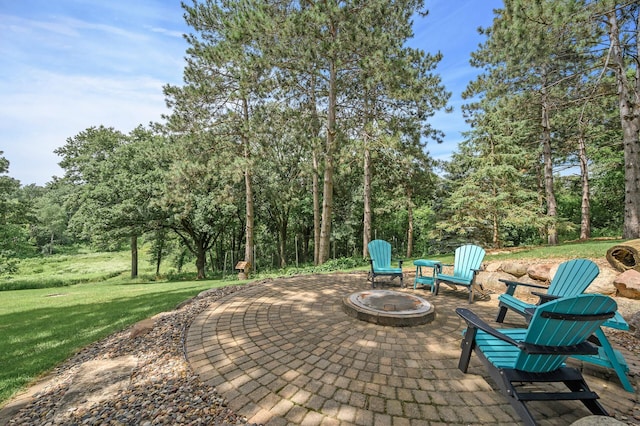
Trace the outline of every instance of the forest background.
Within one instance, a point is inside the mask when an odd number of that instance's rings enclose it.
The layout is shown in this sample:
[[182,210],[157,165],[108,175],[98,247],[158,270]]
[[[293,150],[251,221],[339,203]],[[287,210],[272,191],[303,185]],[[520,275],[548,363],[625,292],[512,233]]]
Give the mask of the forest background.
[[370,239],[390,240],[396,253],[412,257],[447,252],[466,241],[495,248],[614,236],[640,238],[640,76],[639,57],[640,6],[634,1],[506,0],[489,28],[481,29],[486,41],[472,54],[471,63],[482,72],[466,89],[465,116],[471,128],[449,162],[436,162],[425,148],[427,141],[438,142],[443,134],[429,123],[436,111],[445,110],[450,96],[436,71],[442,56],[407,47],[413,15],[426,12],[422,1],[380,1],[276,2],[254,0],[239,2],[196,2],[183,6],[190,33],[183,84],[164,86],[168,112],[163,122],[141,126],[128,133],[104,126],[85,128],[56,150],[65,175],[44,186],[26,185],[11,177],[8,160],[0,160],[0,273],[15,274],[20,259],[74,250],[81,246],[114,250],[130,245],[133,277],[137,275],[138,245],[144,244],[159,276],[162,263],[179,272],[185,262],[195,262],[199,279],[244,259],[257,269],[309,263],[320,265],[333,258],[365,259]]

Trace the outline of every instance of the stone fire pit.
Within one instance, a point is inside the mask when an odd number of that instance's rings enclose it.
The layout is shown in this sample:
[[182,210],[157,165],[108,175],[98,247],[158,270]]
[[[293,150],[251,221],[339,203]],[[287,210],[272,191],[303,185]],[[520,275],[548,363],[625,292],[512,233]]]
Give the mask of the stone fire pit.
[[353,293],[343,299],[343,310],[351,317],[379,325],[400,327],[427,324],[435,319],[435,307],[423,298],[411,294],[387,290],[366,290]]

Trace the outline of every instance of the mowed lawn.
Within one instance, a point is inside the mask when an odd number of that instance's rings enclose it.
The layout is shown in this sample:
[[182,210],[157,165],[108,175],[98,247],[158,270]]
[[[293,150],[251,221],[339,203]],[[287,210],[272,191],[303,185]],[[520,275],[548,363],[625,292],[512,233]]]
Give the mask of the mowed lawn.
[[139,321],[164,311],[172,310],[180,303],[209,288],[231,284],[223,281],[190,281],[186,282],[138,283],[92,283],[53,288],[7,291],[0,292],[0,377],[0,406],[21,388],[44,373],[50,370],[83,347]]

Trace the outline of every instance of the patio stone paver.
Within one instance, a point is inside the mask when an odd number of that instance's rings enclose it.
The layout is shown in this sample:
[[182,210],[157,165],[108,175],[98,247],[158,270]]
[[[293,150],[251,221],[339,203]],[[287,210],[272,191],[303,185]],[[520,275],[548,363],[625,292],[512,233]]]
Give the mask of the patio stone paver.
[[[492,383],[483,365],[473,356],[468,375],[457,369],[463,321],[454,313],[456,306],[468,306],[466,293],[433,296],[429,291],[387,287],[395,290],[414,292],[436,305],[436,319],[429,324],[412,327],[386,327],[360,321],[344,314],[341,299],[351,293],[369,288],[364,274],[332,274],[278,279],[244,289],[217,301],[195,319],[187,333],[186,352],[192,367],[204,381],[215,386],[227,398],[236,413],[247,416],[250,423],[279,424],[509,424],[520,423],[520,419]],[[631,417],[637,404],[637,395],[626,392],[617,383],[590,376],[585,376],[591,388],[597,391],[605,408]],[[591,414],[580,402],[559,402],[530,404],[536,418],[542,425],[565,425]],[[491,322],[497,311],[497,303],[494,298],[469,305],[472,310]]]

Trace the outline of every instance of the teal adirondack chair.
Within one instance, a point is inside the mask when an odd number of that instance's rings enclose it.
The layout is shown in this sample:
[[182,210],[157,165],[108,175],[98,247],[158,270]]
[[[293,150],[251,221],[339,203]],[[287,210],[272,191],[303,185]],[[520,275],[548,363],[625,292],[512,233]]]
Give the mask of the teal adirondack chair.
[[391,267],[391,244],[383,240],[374,240],[369,242],[367,247],[369,252],[371,269],[368,275],[368,281],[371,281],[373,289],[375,286],[375,278],[379,276],[390,276],[392,280],[398,276],[400,279],[400,286],[404,288],[402,266],[403,260],[398,260],[398,268]]
[[469,292],[469,303],[473,303],[475,287],[479,285],[482,290],[482,284],[476,284],[476,275],[480,268],[485,255],[485,250],[478,246],[469,244],[458,247],[455,251],[453,270],[453,275],[444,274],[440,271],[435,273],[435,294],[437,295],[439,291],[439,284],[443,282],[450,285],[455,289],[457,285],[465,286]]
[[515,298],[514,293],[518,286],[523,286],[541,289],[547,289],[547,293],[531,292],[540,298],[538,305],[557,298],[574,296],[583,293],[586,288],[590,285],[600,272],[598,266],[590,260],[586,259],[574,259],[561,263],[548,288],[543,286],[500,279],[507,287],[506,292],[498,297],[499,305],[499,312],[495,322],[502,323],[508,310],[511,310],[523,316],[528,320],[528,309],[538,306]]
[[[497,323],[502,323],[509,309],[521,315],[528,321],[536,307],[550,300],[567,297],[575,296],[582,293],[593,281],[599,275],[599,269],[595,263],[586,259],[576,259],[561,263],[546,293],[531,292],[540,298],[538,305],[527,303],[518,299],[513,296],[516,286],[521,285],[536,288],[546,288],[541,286],[505,280],[501,280],[507,285],[507,292],[498,297],[500,309],[496,319]],[[593,341],[598,343],[598,353],[593,355],[577,355],[572,357],[581,361],[597,365],[601,367],[613,369],[616,373],[624,389],[629,392],[636,392],[627,375],[629,368],[627,363],[621,352],[613,347],[600,326],[594,334]],[[605,322],[604,326],[617,329],[628,330],[629,326],[620,313],[616,313],[614,318]]]
[[[598,350],[586,340],[598,329],[604,321],[614,316],[617,308],[616,302],[609,297],[598,294],[583,294],[577,296],[564,298],[546,303],[533,310],[529,327],[525,329],[494,329],[468,309],[457,308],[455,312],[467,322],[458,368],[466,373],[470,363],[471,353],[475,352],[488,369],[491,377],[514,409],[527,425],[536,425],[535,421],[526,404],[530,401],[576,400],[581,402],[595,415],[608,415],[603,406],[597,401],[598,395],[590,390],[578,368],[566,367],[565,362],[569,356],[581,354],[595,354]],[[556,382],[565,384],[569,391],[562,391],[557,385],[545,392],[541,384]]]

